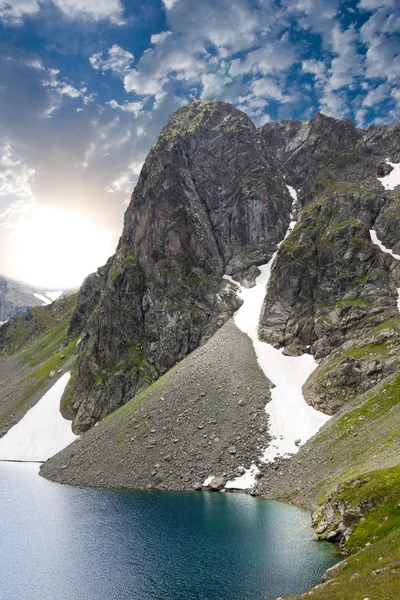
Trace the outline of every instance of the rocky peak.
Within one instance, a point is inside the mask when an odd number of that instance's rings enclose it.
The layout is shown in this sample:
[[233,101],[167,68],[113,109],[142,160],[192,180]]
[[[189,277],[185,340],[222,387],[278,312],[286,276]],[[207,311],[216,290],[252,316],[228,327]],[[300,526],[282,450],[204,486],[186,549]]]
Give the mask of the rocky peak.
[[208,338],[231,316],[240,303],[231,285],[222,279],[224,272],[248,280],[250,272],[254,278],[254,265],[265,264],[283,237],[289,223],[291,200],[282,177],[260,133],[246,115],[228,103],[195,101],[177,111],[168,122],[146,160],[125,216],[123,233],[115,255],[98,274],[89,278],[83,287],[73,321],[84,324],[84,335],[76,374],[68,391],[71,401],[66,409],[67,416],[74,416],[74,431],[86,429],[117,406],[126,402]]

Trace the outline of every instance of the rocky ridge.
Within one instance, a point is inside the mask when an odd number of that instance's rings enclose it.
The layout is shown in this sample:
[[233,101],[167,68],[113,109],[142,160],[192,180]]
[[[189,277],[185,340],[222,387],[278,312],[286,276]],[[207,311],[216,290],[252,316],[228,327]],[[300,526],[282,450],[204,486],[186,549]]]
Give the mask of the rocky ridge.
[[371,240],[370,230],[375,229],[379,239],[395,249],[398,245],[399,207],[399,188],[387,191],[377,179],[392,170],[385,159],[400,160],[397,142],[400,125],[372,127],[367,131],[356,129],[350,120],[337,120],[318,114],[312,121],[290,121],[266,124],[262,129],[262,135],[276,155],[287,182],[298,189],[298,198],[302,208],[297,225],[292,233],[282,244],[273,270],[260,321],[259,336],[277,347],[290,346],[303,353],[309,349],[317,359],[327,358],[308,386],[310,403],[333,415],[352,394],[370,389],[384,376],[395,372],[398,367],[396,353],[400,341],[391,326],[398,318],[397,300],[400,283],[400,263],[381,251]]

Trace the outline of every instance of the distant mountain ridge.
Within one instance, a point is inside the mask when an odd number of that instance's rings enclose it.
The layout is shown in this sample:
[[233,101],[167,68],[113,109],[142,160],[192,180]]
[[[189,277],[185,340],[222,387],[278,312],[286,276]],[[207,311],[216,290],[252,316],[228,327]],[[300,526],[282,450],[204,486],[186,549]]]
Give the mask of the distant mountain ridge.
[[53,292],[31,287],[25,284],[13,280],[0,275],[0,325],[13,317],[24,313],[34,307],[46,305],[58,298],[63,293],[60,291]]

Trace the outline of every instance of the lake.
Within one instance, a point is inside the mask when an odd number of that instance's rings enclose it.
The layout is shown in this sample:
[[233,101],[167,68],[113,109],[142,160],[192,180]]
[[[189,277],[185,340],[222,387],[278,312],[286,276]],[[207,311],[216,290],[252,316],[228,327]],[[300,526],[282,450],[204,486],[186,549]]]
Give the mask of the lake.
[[311,541],[310,515],[306,512],[281,503],[264,501],[245,495],[222,493],[179,493],[86,489],[63,486],[49,482],[38,476],[38,465],[0,462],[0,598],[8,600],[268,600],[304,591],[318,580],[326,568],[338,561],[333,545]]

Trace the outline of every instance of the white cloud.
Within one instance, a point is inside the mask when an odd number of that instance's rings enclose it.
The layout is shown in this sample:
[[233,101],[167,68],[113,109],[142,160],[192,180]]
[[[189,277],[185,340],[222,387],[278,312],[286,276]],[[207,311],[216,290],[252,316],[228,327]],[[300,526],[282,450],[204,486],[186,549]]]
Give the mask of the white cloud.
[[278,83],[273,80],[269,77],[265,77],[262,79],[256,80],[251,86],[253,94],[257,97],[276,100],[282,102],[288,102],[291,98],[283,93]]
[[[127,194],[131,194],[136,183],[142,167],[143,162],[133,162],[128,165],[127,170],[122,173],[109,185],[108,190],[111,193]],[[126,204],[130,201],[127,199],[125,203]]]
[[373,79],[377,78],[380,79],[385,78],[389,81],[395,81],[399,79],[400,69],[400,60],[398,40],[394,36],[390,38],[384,35],[380,35],[373,38],[369,46],[366,57],[366,74],[368,78]]
[[79,19],[84,18],[88,19],[101,20],[106,19],[116,24],[123,24],[123,6],[120,0],[20,0],[0,0],[0,20],[12,25],[21,25],[24,17],[36,15],[40,10],[41,5],[51,1],[66,17],[73,19]]
[[0,0],[0,21],[13,25],[21,25],[25,16],[31,16],[37,13],[41,9],[37,0]]
[[151,37],[151,43],[155,45],[161,43],[168,37],[173,33],[170,31],[165,31],[157,34],[153,34]]
[[164,80],[158,73],[156,77],[149,76],[134,69],[127,74],[124,79],[124,84],[126,92],[134,92],[139,95],[155,95],[161,92],[162,90]]
[[107,58],[103,58],[103,52],[97,52],[88,59],[94,69],[103,71],[110,70],[120,75],[124,75],[128,73],[134,60],[134,55],[123,49],[115,43],[108,51]]
[[179,0],[162,0],[164,6],[166,10],[170,10],[178,1]]
[[124,23],[122,16],[123,14],[123,6],[120,0],[52,0],[53,2],[68,18],[75,19],[85,18],[97,20],[109,20],[114,23],[119,25]]
[[221,97],[225,88],[231,81],[230,79],[226,77],[221,74],[210,73],[206,73],[201,76],[201,81],[203,88],[201,95],[201,99],[217,99]]
[[[3,227],[9,228],[13,226],[20,215],[30,210],[34,202],[34,198],[32,190],[32,181],[36,170],[27,166],[18,156],[8,140],[4,140],[0,142],[0,222]],[[7,203],[2,207],[5,199]]]
[[116,100],[112,100],[106,104],[109,104],[112,109],[118,109],[124,112],[126,112],[133,113],[136,117],[139,114],[143,107],[143,102],[127,102],[123,104],[122,105],[115,101]]
[[383,7],[396,8],[397,0],[361,0],[358,4],[358,8],[368,11],[377,9]]
[[390,86],[386,83],[370,90],[363,100],[362,105],[364,107],[371,108],[384,101],[390,96]]
[[332,48],[336,56],[331,63],[331,68],[330,87],[334,90],[347,86],[352,85],[355,80],[362,72],[362,56],[357,51],[358,33],[353,26],[343,31],[338,24],[333,29],[333,39]]

